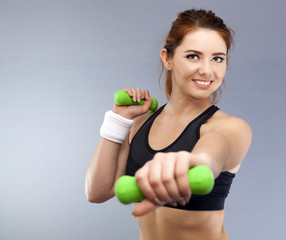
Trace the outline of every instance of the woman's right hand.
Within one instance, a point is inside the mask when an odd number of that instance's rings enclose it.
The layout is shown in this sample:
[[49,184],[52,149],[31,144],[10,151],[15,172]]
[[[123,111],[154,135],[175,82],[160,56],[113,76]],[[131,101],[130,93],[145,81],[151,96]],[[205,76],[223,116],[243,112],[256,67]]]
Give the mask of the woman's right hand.
[[119,106],[115,104],[114,105],[113,112],[122,116],[128,119],[133,119],[148,112],[153,100],[152,99],[149,94],[149,90],[145,91],[141,89],[137,88],[138,89],[132,88],[126,88],[122,90],[129,94],[133,101],[138,102],[140,102],[143,98],[145,101],[143,105]]

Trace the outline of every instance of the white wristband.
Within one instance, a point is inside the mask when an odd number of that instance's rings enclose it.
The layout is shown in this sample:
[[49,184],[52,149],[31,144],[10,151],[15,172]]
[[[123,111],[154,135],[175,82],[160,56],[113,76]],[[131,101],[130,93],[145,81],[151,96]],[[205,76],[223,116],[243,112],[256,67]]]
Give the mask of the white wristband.
[[105,117],[102,125],[100,131],[100,135],[104,138],[113,142],[122,144],[126,138],[128,134],[129,130],[133,124],[134,120],[127,119],[117,114],[110,110],[105,113]]

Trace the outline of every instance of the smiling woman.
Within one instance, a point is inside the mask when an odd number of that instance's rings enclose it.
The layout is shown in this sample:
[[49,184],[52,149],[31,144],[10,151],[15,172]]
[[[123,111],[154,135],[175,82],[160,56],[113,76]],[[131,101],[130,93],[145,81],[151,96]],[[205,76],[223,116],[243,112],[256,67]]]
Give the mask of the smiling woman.
[[[251,143],[251,129],[245,121],[236,117],[228,115],[215,106],[216,93],[223,81],[226,72],[228,52],[232,44],[232,34],[223,21],[212,12],[203,10],[188,10],[178,15],[167,37],[165,46],[161,51],[161,58],[163,66],[166,71],[166,94],[168,102],[153,113],[147,112],[153,102],[148,92],[140,89],[124,89],[136,102],[145,99],[144,105],[132,106],[120,106],[114,105],[113,111],[107,111],[101,130],[101,138],[94,155],[89,165],[86,176],[86,194],[89,201],[97,203],[106,201],[114,196],[114,189],[117,178],[125,174],[134,176],[138,185],[146,199],[136,204],[133,214],[138,220],[141,231],[141,240],[156,240],[160,239],[169,240],[190,240],[225,240],[229,239],[223,226],[224,212],[224,202],[229,192],[235,174],[239,169]],[[213,190],[208,195],[202,196],[191,193],[188,177],[188,170],[198,165],[204,165],[210,168],[215,178],[215,184]]]
[[[216,32],[224,40],[224,44],[226,48],[226,52],[218,52],[218,55],[222,55],[223,59],[221,60],[226,60],[230,50],[233,46],[233,35],[234,33],[232,29],[226,26],[222,19],[216,16],[212,11],[198,10],[189,10],[179,14],[177,19],[173,23],[172,27],[169,32],[166,38],[166,43],[164,47],[167,51],[169,57],[173,57],[175,50],[181,43],[184,39],[187,34],[194,31],[199,30],[212,30]],[[167,71],[166,75],[165,84],[165,89],[167,98],[169,98],[171,94],[172,88],[172,79],[171,72]],[[190,49],[191,53],[189,55],[191,59],[199,59],[201,52],[196,51],[195,49]],[[211,94],[211,99],[212,103],[216,103],[221,90],[219,89]],[[162,76],[165,67],[162,61]],[[192,50],[195,50],[193,53]]]
[[[186,95],[189,96],[190,91],[194,90],[199,94],[193,97],[205,98],[215,92],[221,84],[225,75],[227,63],[226,59],[227,51],[227,47],[225,41],[217,31],[206,29],[195,29],[197,30],[190,31],[186,34],[181,43],[176,49],[172,55],[168,51],[165,47],[161,52],[161,58],[167,71],[171,73],[171,89],[167,89],[167,92],[179,90],[175,88],[180,87],[186,91]],[[193,88],[192,83],[198,87],[198,88]],[[199,89],[202,89],[206,91],[197,92]],[[172,94],[172,97],[176,97],[176,94]],[[169,79],[165,80],[169,82]],[[167,83],[166,87],[168,87]]]

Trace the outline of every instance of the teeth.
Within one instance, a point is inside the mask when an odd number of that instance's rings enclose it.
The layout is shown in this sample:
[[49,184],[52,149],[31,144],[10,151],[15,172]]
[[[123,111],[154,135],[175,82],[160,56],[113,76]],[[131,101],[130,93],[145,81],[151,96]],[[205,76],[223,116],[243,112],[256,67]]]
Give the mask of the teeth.
[[202,81],[194,80],[195,82],[201,85],[208,85],[212,82],[210,81]]

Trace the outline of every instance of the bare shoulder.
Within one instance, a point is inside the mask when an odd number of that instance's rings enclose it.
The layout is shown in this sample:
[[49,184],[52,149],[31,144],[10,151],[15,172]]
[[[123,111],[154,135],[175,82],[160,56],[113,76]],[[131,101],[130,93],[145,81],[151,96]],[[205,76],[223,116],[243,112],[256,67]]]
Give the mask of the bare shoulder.
[[251,129],[248,123],[244,120],[238,117],[229,115],[223,111],[219,110],[207,121],[207,123],[202,126],[201,133],[203,134],[209,132],[217,132],[230,131],[234,133],[241,134],[245,134],[251,137]]

